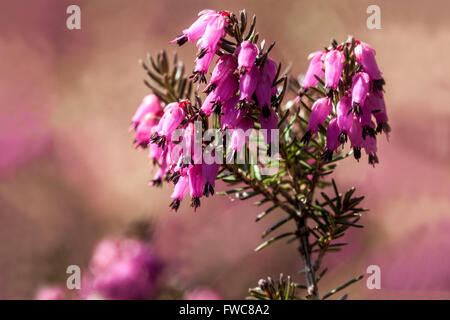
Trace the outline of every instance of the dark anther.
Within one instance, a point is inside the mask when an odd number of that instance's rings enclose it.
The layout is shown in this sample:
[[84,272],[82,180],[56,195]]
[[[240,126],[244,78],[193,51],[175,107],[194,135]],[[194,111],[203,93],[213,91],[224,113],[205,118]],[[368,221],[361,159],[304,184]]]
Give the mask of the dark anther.
[[169,207],[174,210],[177,211],[180,205],[180,200],[178,199],[174,199],[176,200],[173,200]]
[[221,113],[222,108],[222,104],[219,102],[214,102],[213,106],[212,108],[215,114],[220,115]]
[[379,80],[374,80],[373,82],[373,86],[374,90],[381,91],[383,90],[383,85],[385,85],[385,80],[383,79],[377,79]]
[[309,129],[303,136],[300,141],[303,143],[308,144],[310,142],[312,135],[312,133]]
[[342,132],[341,132],[338,137],[338,139],[341,144],[345,144],[348,140],[348,137],[346,133]]
[[208,49],[206,48],[201,49],[198,53],[197,56],[198,60],[199,59],[203,58],[208,51]]
[[333,151],[332,151],[328,149],[326,149],[322,155],[322,160],[327,162],[332,160],[333,156]]
[[207,81],[204,73],[202,72],[194,72],[193,75],[190,76],[190,80],[194,82],[194,83],[198,81],[198,82],[202,83],[206,83]]
[[358,147],[354,147],[353,150],[354,158],[359,161],[359,160],[361,157],[361,149]]
[[199,197],[193,197],[191,202],[191,206],[195,208],[195,209],[199,207],[200,205],[200,201]]
[[159,178],[152,180],[151,183],[152,186],[161,186],[162,184],[162,180]]
[[207,95],[208,94],[215,90],[215,89],[217,85],[214,83],[211,84],[210,83],[204,91]]
[[379,163],[379,161],[377,155],[375,153],[371,153],[370,155],[369,153],[369,164],[370,164],[374,166],[375,166],[375,164]]
[[262,109],[262,113],[263,117],[267,119],[270,115],[270,110],[268,106],[266,104]]
[[327,90],[327,94],[326,92],[328,98],[332,99],[333,98],[334,90],[332,88],[328,88]]
[[181,46],[188,41],[188,39],[186,35],[180,35],[177,39],[177,43],[180,47]]
[[370,136],[374,138],[376,137],[376,130],[373,128],[369,126],[364,126],[362,132],[362,136],[364,140],[365,140],[367,136]]

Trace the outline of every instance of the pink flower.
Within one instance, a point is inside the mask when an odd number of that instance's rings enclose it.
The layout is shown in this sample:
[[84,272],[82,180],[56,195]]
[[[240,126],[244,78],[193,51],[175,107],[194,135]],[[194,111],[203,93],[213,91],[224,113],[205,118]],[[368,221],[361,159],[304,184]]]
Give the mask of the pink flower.
[[209,93],[215,89],[218,83],[231,73],[237,68],[237,62],[235,56],[231,54],[226,54],[221,56],[218,60],[214,69],[211,76],[210,82],[204,91]]
[[323,160],[327,161],[331,161],[332,159],[333,152],[337,149],[340,143],[339,138],[340,132],[341,132],[339,128],[337,119],[338,118],[334,117],[329,122],[326,134],[326,149],[323,155]]
[[376,138],[372,137],[373,136],[368,136],[363,141],[363,145],[365,152],[368,156],[369,157],[368,161],[371,165],[375,166],[375,164],[380,162],[379,161],[376,153],[377,151],[377,143]]
[[277,129],[278,127],[278,120],[279,120],[278,116],[274,110],[270,107],[268,106],[264,106],[258,118],[261,125],[261,129],[266,130],[267,130],[266,133],[265,137],[266,139],[266,143],[270,144],[271,142],[271,130],[273,129]]
[[156,128],[159,123],[159,117],[157,117],[151,113],[147,113],[141,120],[140,118],[139,124],[136,129],[134,137],[134,144],[135,148],[142,147],[140,148],[145,148],[149,145],[151,135],[153,134]]
[[[222,106],[225,102],[231,98],[236,94],[238,87],[238,81],[235,75],[230,73],[217,85],[217,87],[214,92],[216,96],[216,98],[215,102],[218,106]],[[220,113],[220,108],[215,110],[216,112]]]
[[216,19],[219,14],[217,11],[211,10],[204,10],[198,13],[199,17],[189,28],[183,30],[183,35],[182,35],[170,42],[171,43],[177,42],[180,45],[184,44],[187,41],[193,42],[204,35],[208,24],[215,19]]
[[275,78],[277,72],[278,66],[274,60],[267,58],[261,73],[261,77],[256,89],[256,94],[258,101],[258,103],[261,108],[265,106],[270,106],[271,104],[272,89]]
[[99,243],[96,247],[89,266],[92,276],[90,287],[92,291],[91,294],[98,294],[107,299],[117,299],[121,300],[132,299],[147,299],[152,297],[156,290],[156,280],[160,273],[161,269],[161,263],[151,248],[146,244],[140,241],[128,238],[118,239],[106,239]]
[[240,45],[238,49],[238,68],[241,73],[244,73],[251,68],[254,64],[257,56],[259,52],[258,47],[253,43],[249,41],[243,41]]
[[317,85],[318,81],[316,77],[321,78],[323,77],[324,73],[324,66],[323,59],[326,52],[324,51],[316,51],[318,52],[311,53],[308,58],[309,59],[311,60],[310,64],[304,78],[302,82],[302,86],[304,89],[308,89],[309,87],[313,87]]
[[345,59],[343,53],[338,50],[331,50],[326,54],[324,63],[325,69],[325,86],[332,89],[336,90],[338,85],[343,68],[343,66]]
[[195,61],[194,74],[195,75],[191,78],[195,81],[199,80],[200,83],[206,83],[206,79],[205,75],[208,71],[209,67],[211,64],[216,52],[216,48],[206,48],[204,53],[201,57],[197,57]]
[[192,199],[192,203],[191,204],[194,208],[195,209],[200,206],[200,202],[199,198],[202,197],[203,193],[204,186],[203,184],[202,169],[202,165],[200,164],[196,164],[191,166],[188,170],[189,184],[190,195]]
[[382,78],[381,73],[378,67],[375,57],[376,53],[374,49],[368,44],[361,41],[354,49],[356,60],[363,68],[365,72],[369,74],[370,78],[376,80],[381,80]]
[[202,163],[202,175],[204,187],[203,193],[207,198],[210,194],[214,196],[214,192],[215,182],[218,172],[219,168],[219,165],[215,163],[209,164],[204,163],[203,165]]
[[170,204],[170,208],[176,211],[177,211],[179,207],[181,202],[187,194],[189,191],[189,179],[187,175],[181,175],[178,179],[175,185],[173,193],[171,194],[171,198],[175,200]]
[[240,114],[244,113],[244,111],[242,110],[237,110],[236,108],[239,98],[238,96],[234,96],[223,104],[222,109],[221,123],[222,129],[228,128],[232,128],[237,120],[238,119],[240,118]]
[[306,139],[301,139],[309,141],[311,134],[318,133],[318,128],[320,124],[324,124],[328,116],[332,111],[332,103],[329,97],[324,97],[326,98],[321,98],[315,101],[313,105],[308,124],[305,131],[310,132],[309,137],[303,137]]
[[370,78],[368,74],[364,72],[358,72],[353,76],[352,81],[352,105],[353,107],[357,107],[363,104],[366,98],[370,88]]
[[187,295],[184,300],[221,300],[221,297],[215,292],[209,289],[196,289],[187,294]]
[[156,143],[160,146],[164,146],[165,142],[178,127],[185,118],[185,107],[190,102],[186,101],[176,102],[170,104],[165,107],[164,113],[156,129],[156,134],[152,136],[152,142]]
[[248,102],[250,102],[260,80],[260,74],[259,70],[257,66],[252,66],[249,70],[249,71],[242,74],[240,76],[239,86],[240,96],[239,100],[243,101],[244,100]]
[[201,110],[208,116],[210,116],[215,106],[215,102],[217,98],[217,97],[214,91],[213,91],[209,93],[202,105]]
[[337,123],[341,131],[347,134],[348,134],[353,122],[353,115],[354,114],[350,113],[351,107],[351,99],[347,96],[343,96],[339,101],[337,105],[336,111],[337,115]]
[[132,119],[132,127],[135,128],[139,125],[143,118],[148,114],[153,114],[159,116],[162,114],[162,110],[161,103],[159,99],[156,95],[152,94],[150,94],[145,97],[144,98],[142,102],[138,108]]
[[372,91],[367,98],[366,103],[375,117],[377,123],[377,127],[376,132],[385,132],[388,137],[390,131],[390,127],[388,123],[388,118],[383,93],[380,91]]
[[361,127],[359,119],[355,116],[354,115],[352,126],[348,134],[351,143],[351,147],[354,151],[354,155],[355,159],[359,160],[361,156],[361,154],[360,150],[362,146],[363,142],[362,133],[362,127]]
[[234,152],[239,151],[241,151],[249,137],[244,133],[248,130],[254,128],[254,124],[253,121],[246,116],[245,116],[242,112],[240,116],[236,121],[234,127],[231,134],[231,147]]
[[64,289],[60,286],[47,286],[39,289],[36,295],[35,299],[38,300],[63,300],[65,295]]

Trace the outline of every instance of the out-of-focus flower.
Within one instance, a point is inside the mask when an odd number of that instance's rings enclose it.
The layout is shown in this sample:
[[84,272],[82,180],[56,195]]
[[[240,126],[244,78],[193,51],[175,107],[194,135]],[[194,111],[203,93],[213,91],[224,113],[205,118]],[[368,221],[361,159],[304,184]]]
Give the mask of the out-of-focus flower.
[[195,289],[187,294],[185,298],[185,300],[222,300],[222,299],[219,294],[214,291],[210,289],[204,288],[197,288],[199,289]]
[[46,286],[41,288],[40,288],[36,294],[35,300],[60,300],[64,299],[66,294],[64,288],[61,286]]
[[137,128],[138,126],[141,122],[148,114],[152,114],[157,116],[162,114],[162,110],[161,103],[159,99],[156,95],[152,94],[150,94],[145,97],[144,98],[142,102],[138,108],[132,119],[132,127]]
[[145,299],[150,298],[156,293],[157,287],[156,281],[161,271],[162,264],[150,246],[143,242],[129,238],[112,238],[101,241],[95,248],[89,267],[91,273],[91,277],[86,285],[89,289],[85,294],[89,297],[96,296],[100,296],[106,299],[116,299],[120,300],[137,299]]

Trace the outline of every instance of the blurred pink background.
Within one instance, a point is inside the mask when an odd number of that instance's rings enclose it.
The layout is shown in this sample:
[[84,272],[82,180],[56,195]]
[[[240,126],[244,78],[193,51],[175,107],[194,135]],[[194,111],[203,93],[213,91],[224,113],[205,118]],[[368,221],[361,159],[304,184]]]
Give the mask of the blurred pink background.
[[[382,137],[379,147],[380,163],[375,169],[363,162],[345,161],[334,173],[342,188],[357,187],[357,194],[367,195],[364,206],[371,209],[362,220],[366,228],[347,235],[351,245],[339,253],[331,253],[324,262],[331,270],[320,284],[322,294],[353,277],[365,273],[369,264],[381,267],[381,290],[368,290],[364,280],[346,290],[353,299],[450,298],[450,200],[450,107],[450,60],[447,56],[450,48],[449,2],[444,0],[426,4],[422,1],[268,1],[196,1],[101,0],[93,1],[3,0],[0,4],[0,288],[0,299],[32,298],[40,285],[65,282],[67,265],[85,266],[96,243],[104,236],[123,233],[129,224],[139,219],[150,219],[155,223],[154,246],[170,267],[168,280],[181,284],[183,288],[208,287],[226,298],[242,299],[261,277],[289,274],[301,282],[300,261],[294,246],[279,242],[257,254],[252,251],[260,242],[260,233],[283,213],[275,212],[265,222],[253,223],[259,211],[250,202],[239,202],[220,195],[206,201],[196,213],[185,203],[177,214],[168,210],[170,187],[160,189],[146,187],[150,177],[146,152],[137,153],[132,147],[132,137],[127,130],[131,116],[148,90],[141,81],[145,75],[137,60],[162,49],[177,50],[190,70],[196,50],[191,44],[178,48],[167,43],[193,21],[198,11],[205,8],[237,11],[244,8],[257,16],[257,29],[264,39],[277,42],[272,55],[285,65],[292,61],[294,76],[306,70],[308,54],[328,44],[332,37],[342,42],[350,34],[371,44],[377,51],[377,58],[386,82],[386,101],[393,131],[389,143]],[[76,3],[81,7],[82,30],[66,29],[66,6]],[[368,30],[366,8],[370,3],[381,6],[382,30]]]

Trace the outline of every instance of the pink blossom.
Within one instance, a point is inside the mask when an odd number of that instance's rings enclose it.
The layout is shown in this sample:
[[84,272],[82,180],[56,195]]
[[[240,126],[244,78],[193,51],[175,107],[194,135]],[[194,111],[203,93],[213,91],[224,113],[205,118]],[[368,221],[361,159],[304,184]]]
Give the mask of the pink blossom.
[[332,89],[336,90],[340,79],[343,68],[343,66],[345,59],[343,53],[338,50],[331,50],[326,54],[324,63],[325,69],[325,86]]
[[221,298],[216,292],[209,289],[196,289],[187,294],[187,295],[184,300],[221,300]]
[[375,57],[376,53],[374,49],[368,44],[364,42],[360,42],[354,49],[356,60],[363,68],[365,72],[369,74],[370,78],[374,80],[378,80],[382,79],[381,73],[378,67]]
[[332,159],[333,152],[338,148],[338,147],[340,143],[339,138],[340,132],[341,132],[338,125],[337,117],[333,117],[329,122],[326,134],[326,149],[322,158],[327,161],[333,160]]
[[217,97],[214,91],[213,91],[209,93],[202,105],[201,110],[208,116],[210,116],[212,112],[215,105],[215,100],[216,102]]
[[191,205],[196,209],[199,205],[200,207],[200,202],[199,198],[202,197],[203,193],[204,186],[203,184],[202,169],[202,165],[200,164],[196,164],[191,166],[188,170],[189,184],[190,195],[192,199],[192,203]]
[[277,114],[276,113],[272,108],[268,106],[264,106],[258,118],[261,125],[261,129],[266,130],[267,135],[266,136],[266,143],[270,144],[271,142],[271,130],[273,129],[277,129],[278,127],[278,123],[279,119]]
[[376,165],[374,164],[379,163],[379,161],[376,153],[377,151],[377,143],[376,138],[371,136],[367,136],[363,141],[363,145],[365,152],[368,156],[369,158],[368,162],[374,166]]
[[252,120],[247,117],[243,115],[241,115],[236,121],[231,136],[231,147],[233,151],[241,151],[245,144],[248,139],[248,135],[245,134],[246,131],[253,128],[254,124]]
[[308,89],[309,87],[313,87],[317,85],[318,81],[319,80],[315,77],[322,78],[324,74],[324,66],[323,59],[326,52],[324,51],[317,51],[315,52],[310,54],[308,58],[309,59],[311,60],[310,64],[304,78],[302,82],[302,86],[304,89]]
[[215,182],[218,172],[219,168],[219,165],[215,163],[209,164],[204,163],[203,165],[202,163],[202,175],[204,187],[203,193],[207,198],[210,194],[214,196],[214,192]]
[[65,293],[64,289],[60,286],[47,286],[39,289],[36,295],[35,299],[38,300],[60,300],[64,299]]
[[239,98],[238,96],[234,96],[223,104],[222,108],[222,112],[223,114],[221,117],[221,121],[222,129],[228,128],[232,128],[237,120],[241,117],[239,116],[245,112],[242,110],[237,110],[236,108]]
[[256,90],[256,94],[258,101],[258,103],[261,108],[265,106],[270,106],[271,104],[272,89],[275,78],[277,72],[278,66],[274,60],[267,58],[262,71],[261,74],[260,80],[257,86]]
[[158,145],[164,146],[165,142],[178,127],[185,118],[185,108],[188,101],[184,101],[178,102],[171,103],[165,107],[164,113],[156,129],[156,133],[155,137],[152,137],[152,142],[158,143]]
[[217,98],[216,99],[216,104],[221,105],[235,95],[238,88],[238,81],[235,75],[230,73],[217,85],[217,87],[214,92]]
[[258,47],[253,43],[249,41],[243,41],[240,45],[238,49],[238,68],[242,74],[243,73],[244,73],[251,68],[254,64],[257,56],[259,52]]
[[189,179],[187,175],[181,175],[178,179],[176,183],[172,195],[171,193],[171,198],[174,199],[170,206],[173,210],[177,211],[179,207],[181,202],[187,194],[189,191]]
[[156,95],[152,94],[150,94],[145,97],[144,98],[142,102],[138,108],[132,119],[132,125],[135,129],[139,125],[143,118],[148,114],[153,114],[158,116],[162,114],[162,110],[161,103],[159,99]]
[[216,48],[207,48],[203,50],[206,50],[204,54],[199,58],[199,57],[196,58],[195,63],[194,71],[194,75],[193,79],[196,80],[197,78],[202,82],[206,83],[206,79],[205,75],[208,71],[209,67],[211,64],[216,52]]
[[199,38],[202,37],[206,30],[208,23],[216,18],[220,14],[216,11],[207,9],[199,12],[199,18],[188,28],[183,30],[183,35],[171,41],[170,43],[176,42],[180,45],[184,44],[187,41],[193,42]]
[[249,70],[249,71],[242,74],[240,76],[239,86],[240,96],[239,100],[244,100],[248,102],[250,102],[260,80],[260,74],[259,70],[257,66],[252,66]]
[[364,102],[366,98],[370,88],[370,78],[368,74],[364,72],[358,72],[353,76],[352,81],[352,105],[353,107],[362,105]]
[[347,96],[343,96],[339,101],[337,105],[336,111],[337,115],[337,123],[341,131],[345,133],[348,133],[352,125],[353,119],[353,115],[354,114],[350,113],[351,107],[351,99]]
[[237,68],[237,62],[235,56],[231,54],[226,54],[221,56],[218,60],[214,69],[212,73],[210,81],[208,85],[203,92],[209,92],[215,89],[218,83],[231,73]]
[[96,246],[89,267],[92,277],[90,286],[93,294],[97,293],[101,296],[108,299],[144,299],[152,297],[156,290],[156,280],[161,270],[161,263],[151,248],[145,243],[129,238],[105,239]]
[[332,103],[329,97],[324,97],[326,98],[321,98],[315,101],[313,105],[308,124],[305,131],[309,131],[313,134],[318,133],[318,128],[320,124],[324,124],[328,116],[332,111]]
[[354,116],[352,126],[349,131],[348,134],[351,144],[351,148],[355,149],[354,150],[354,155],[355,159],[359,160],[361,156],[361,154],[360,150],[362,146],[363,142],[362,132],[362,128],[359,121],[358,117]]
[[147,113],[140,121],[138,127],[137,125],[136,131],[134,137],[134,144],[135,148],[141,147],[146,148],[150,141],[150,138],[159,123],[159,118],[151,113]]

